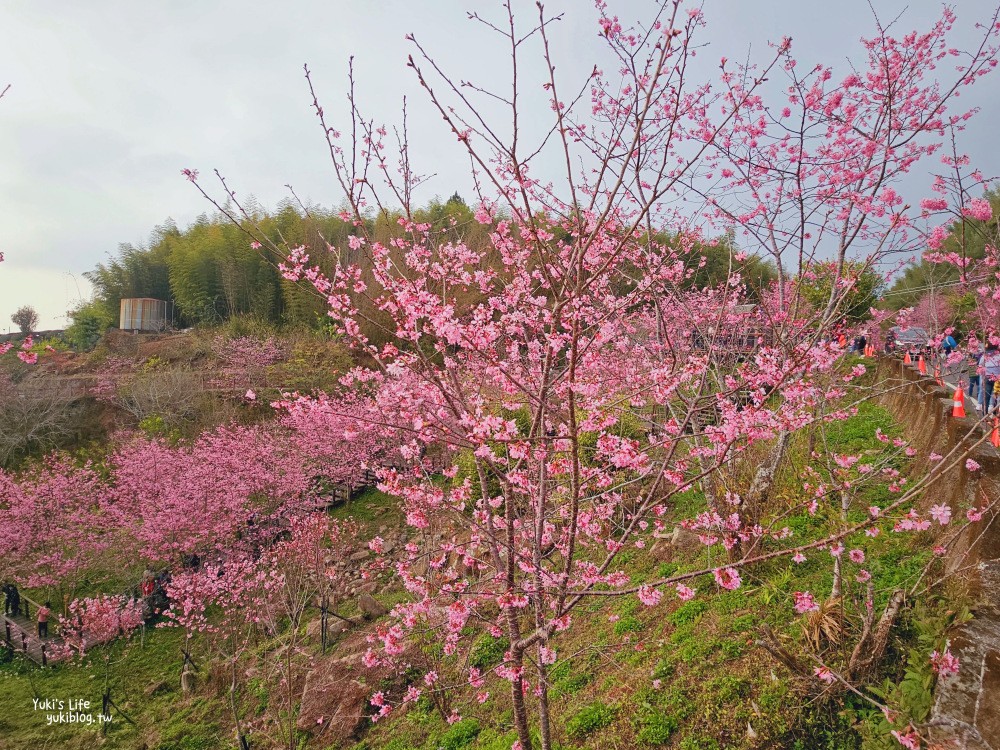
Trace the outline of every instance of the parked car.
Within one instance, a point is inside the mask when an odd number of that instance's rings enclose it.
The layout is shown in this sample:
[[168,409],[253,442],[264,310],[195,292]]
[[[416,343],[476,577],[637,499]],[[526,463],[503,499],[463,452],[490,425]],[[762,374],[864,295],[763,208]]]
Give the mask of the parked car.
[[927,346],[930,337],[924,328],[917,326],[912,326],[905,328],[895,326],[890,328],[886,338],[895,342],[894,350],[899,351],[907,351],[914,352],[922,350]]

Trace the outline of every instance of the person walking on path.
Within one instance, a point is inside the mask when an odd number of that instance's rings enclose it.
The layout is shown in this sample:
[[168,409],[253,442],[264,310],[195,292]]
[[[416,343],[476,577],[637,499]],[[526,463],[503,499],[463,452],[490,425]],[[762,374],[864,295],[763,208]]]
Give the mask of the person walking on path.
[[954,337],[950,333],[944,337],[942,344],[942,351],[946,357],[957,348],[957,343]]
[[995,338],[991,335],[985,349],[979,360],[979,371],[981,378],[981,390],[982,396],[979,409],[986,413],[990,413],[992,404],[992,399],[996,382],[1000,377],[1000,347],[994,342]]
[[51,606],[49,601],[46,601],[42,607],[38,608],[37,615],[37,621],[38,635],[40,639],[48,638],[48,622],[51,611]]
[[967,390],[968,396],[979,402],[981,393],[980,378],[978,367],[979,360],[983,353],[983,347],[975,336],[971,335],[967,343],[967,352],[966,363],[968,370],[968,385]]
[[148,597],[152,595],[155,587],[155,584],[152,572],[147,569],[144,573],[143,578],[140,584],[140,589],[143,597]]
[[891,329],[886,333],[884,348],[886,354],[891,354],[895,352],[897,345],[896,333]]
[[20,613],[20,596],[16,585],[12,583],[6,583],[3,587],[3,591],[5,599],[4,611],[5,615],[11,615],[17,617]]

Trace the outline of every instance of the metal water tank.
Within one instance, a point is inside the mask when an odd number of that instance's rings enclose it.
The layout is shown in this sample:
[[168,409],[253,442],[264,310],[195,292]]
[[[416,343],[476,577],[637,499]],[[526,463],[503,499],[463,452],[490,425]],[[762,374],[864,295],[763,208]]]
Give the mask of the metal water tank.
[[166,327],[167,321],[167,302],[162,300],[147,298],[130,298],[121,300],[120,313],[120,330],[155,332],[163,331]]

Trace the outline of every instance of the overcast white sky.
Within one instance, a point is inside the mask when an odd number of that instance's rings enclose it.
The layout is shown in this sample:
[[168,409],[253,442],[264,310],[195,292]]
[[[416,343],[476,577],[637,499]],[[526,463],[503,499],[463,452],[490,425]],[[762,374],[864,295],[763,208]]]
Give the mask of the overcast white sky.
[[[0,332],[10,329],[9,314],[24,303],[37,307],[44,327],[63,328],[66,308],[89,290],[81,275],[123,243],[144,244],[152,228],[170,217],[183,227],[210,208],[179,172],[187,166],[206,174],[219,167],[242,197],[251,194],[269,208],[286,196],[285,183],[318,204],[337,205],[341,198],[328,167],[321,132],[311,112],[300,66],[308,61],[329,113],[342,111],[347,57],[353,53],[363,102],[377,119],[393,121],[403,94],[410,96],[412,141],[420,170],[438,175],[426,186],[424,198],[470,192],[465,159],[430,111],[404,63],[410,48],[403,35],[412,31],[457,77],[497,83],[505,81],[505,51],[465,17],[468,9],[495,14],[500,4],[491,0],[294,0],[284,3],[259,0],[179,0],[142,4],[131,0],[0,0],[0,86],[12,84],[0,105],[0,247],[7,259],[0,267]],[[866,0],[708,0],[705,62],[766,52],[765,42],[790,35],[802,64],[839,63],[859,55],[858,38],[874,28]],[[550,10],[567,10],[567,20],[557,26],[555,45],[561,71],[589,70],[597,48],[596,15],[590,0],[548,0]],[[1000,77],[972,88],[961,104],[984,108],[965,136],[965,147],[986,174],[1000,174],[996,125],[1000,118]],[[899,29],[926,28],[940,12],[941,4],[927,0],[871,0],[884,20],[908,8]],[[958,46],[974,37],[972,24],[992,11],[992,0],[960,0]],[[609,0],[609,5],[625,18],[648,6],[650,0]],[[534,2],[515,0],[515,7],[534,14]]]

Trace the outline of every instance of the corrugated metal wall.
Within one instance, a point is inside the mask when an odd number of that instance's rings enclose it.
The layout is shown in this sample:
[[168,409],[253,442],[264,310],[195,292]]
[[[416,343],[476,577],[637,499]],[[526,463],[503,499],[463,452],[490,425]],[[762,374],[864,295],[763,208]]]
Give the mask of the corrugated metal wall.
[[166,327],[167,317],[167,301],[148,298],[130,298],[121,300],[120,315],[120,329],[138,331],[162,331]]

